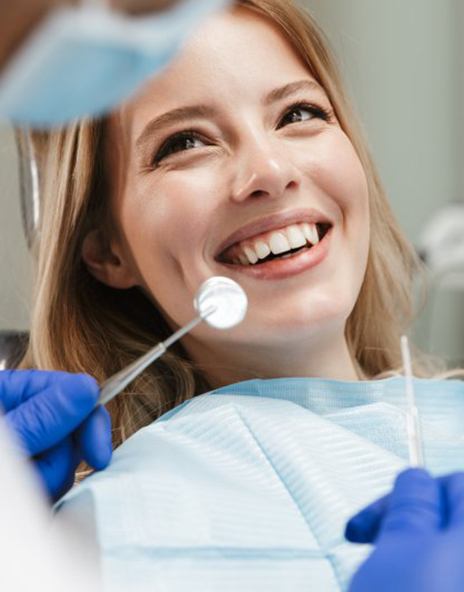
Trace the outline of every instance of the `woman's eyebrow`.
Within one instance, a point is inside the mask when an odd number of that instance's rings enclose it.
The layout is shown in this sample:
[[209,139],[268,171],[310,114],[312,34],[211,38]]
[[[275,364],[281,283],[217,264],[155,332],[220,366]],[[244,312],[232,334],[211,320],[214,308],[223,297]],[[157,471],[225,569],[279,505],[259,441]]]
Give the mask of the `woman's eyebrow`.
[[218,113],[214,107],[206,105],[193,105],[189,106],[180,107],[164,113],[148,122],[137,139],[135,144],[137,152],[142,150],[144,145],[154,134],[167,127],[173,124],[196,118],[208,118],[213,117]]
[[[154,134],[171,125],[196,118],[208,118],[216,116],[219,112],[214,107],[206,105],[192,105],[177,108],[162,114],[149,121],[137,139],[135,144],[137,152],[142,151],[145,144]],[[312,80],[306,79],[287,84],[273,90],[264,97],[263,104],[267,105],[283,99],[302,90],[308,90],[317,91],[325,94],[321,86]]]
[[317,91],[325,95],[324,89],[315,81],[308,79],[304,79],[302,80],[293,82],[273,90],[264,97],[263,102],[264,105],[268,105],[288,97],[289,96],[303,90]]

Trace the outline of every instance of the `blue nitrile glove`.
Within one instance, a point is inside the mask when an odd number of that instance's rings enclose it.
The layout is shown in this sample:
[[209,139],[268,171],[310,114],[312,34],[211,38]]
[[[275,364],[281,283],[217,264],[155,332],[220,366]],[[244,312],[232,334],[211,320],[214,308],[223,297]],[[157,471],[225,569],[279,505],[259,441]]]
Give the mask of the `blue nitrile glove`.
[[393,492],[380,503],[385,505],[385,510],[375,538],[375,549],[355,575],[350,586],[350,592],[462,592],[464,588],[464,473],[456,473],[441,479],[435,479],[422,469],[409,469],[398,477]]
[[[345,536],[348,541],[356,543],[373,543],[376,539],[383,519],[387,511],[391,494],[387,494],[368,505],[350,519],[347,524],[345,532]],[[447,482],[453,475],[447,475],[436,478],[441,487],[446,488]],[[443,524],[446,524],[446,508],[443,504],[442,511]]]
[[97,470],[107,467],[112,454],[110,417],[106,409],[100,406],[94,409],[99,393],[99,387],[95,380],[87,375],[33,370],[7,370],[0,372],[0,407],[6,412],[6,422],[14,432],[25,453],[31,456],[48,493],[53,500],[57,500],[72,486],[77,465],[83,460]]

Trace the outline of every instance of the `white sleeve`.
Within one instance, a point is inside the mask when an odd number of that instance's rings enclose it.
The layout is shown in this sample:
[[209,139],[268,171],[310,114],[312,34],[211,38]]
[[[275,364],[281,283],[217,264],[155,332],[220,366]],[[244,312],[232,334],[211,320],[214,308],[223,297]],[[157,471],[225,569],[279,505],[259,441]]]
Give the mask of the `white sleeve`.
[[70,532],[64,533],[61,522],[52,527],[53,516],[50,508],[41,492],[41,487],[28,462],[19,455],[6,428],[3,417],[0,417],[0,473],[1,477],[0,498],[0,589],[15,592],[38,589],[53,592],[90,590],[90,592],[98,590],[96,570],[87,564],[80,541]]

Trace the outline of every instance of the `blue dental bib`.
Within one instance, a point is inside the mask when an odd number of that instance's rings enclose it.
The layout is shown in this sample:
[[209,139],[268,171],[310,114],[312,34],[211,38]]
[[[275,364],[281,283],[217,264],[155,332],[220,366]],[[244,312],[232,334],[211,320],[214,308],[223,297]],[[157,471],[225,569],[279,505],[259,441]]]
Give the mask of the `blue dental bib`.
[[[254,592],[288,592],[306,590],[328,592],[345,590],[354,571],[369,551],[369,547],[349,544],[343,539],[344,523],[353,513],[389,489],[397,473],[407,465],[404,379],[400,377],[377,381],[345,382],[307,378],[254,380],[231,385],[197,397],[177,407],[127,440],[115,453],[111,467],[93,475],[63,498],[58,510],[86,524],[97,545],[105,590],[124,590]],[[421,415],[427,466],[433,473],[443,473],[464,468],[464,383],[457,380],[414,380],[417,402]]]

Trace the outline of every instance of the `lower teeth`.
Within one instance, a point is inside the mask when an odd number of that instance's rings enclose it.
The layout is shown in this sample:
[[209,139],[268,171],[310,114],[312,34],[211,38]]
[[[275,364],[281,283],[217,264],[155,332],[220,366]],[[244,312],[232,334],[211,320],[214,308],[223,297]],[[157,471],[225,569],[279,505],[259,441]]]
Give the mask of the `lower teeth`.
[[292,257],[298,254],[304,250],[307,250],[308,248],[309,247],[304,247],[296,251],[287,253],[278,257],[284,259]]
[[263,263],[277,259],[284,259],[293,257],[297,255],[306,250],[310,249],[311,247],[307,245],[300,248],[296,250],[288,252],[284,254],[280,255],[274,255],[269,258],[260,261],[260,263]]

